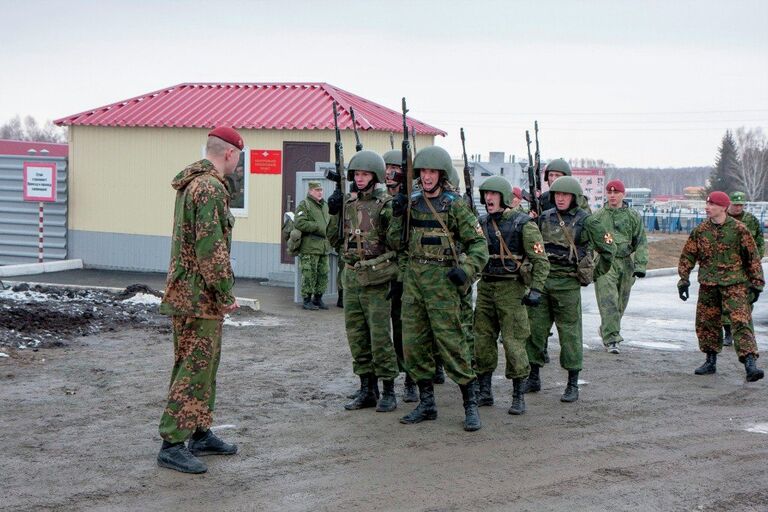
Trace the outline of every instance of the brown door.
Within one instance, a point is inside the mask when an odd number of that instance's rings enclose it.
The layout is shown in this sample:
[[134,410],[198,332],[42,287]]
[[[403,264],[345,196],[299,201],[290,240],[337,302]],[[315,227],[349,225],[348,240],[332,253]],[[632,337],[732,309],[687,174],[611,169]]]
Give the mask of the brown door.
[[[297,172],[315,172],[315,162],[328,162],[330,158],[330,143],[314,142],[283,142],[283,165],[282,188],[283,192],[282,205],[282,212],[295,211],[297,205],[303,198],[296,198],[296,192],[295,188]],[[287,254],[286,245],[281,237],[281,262],[290,264],[294,263],[294,258]]]

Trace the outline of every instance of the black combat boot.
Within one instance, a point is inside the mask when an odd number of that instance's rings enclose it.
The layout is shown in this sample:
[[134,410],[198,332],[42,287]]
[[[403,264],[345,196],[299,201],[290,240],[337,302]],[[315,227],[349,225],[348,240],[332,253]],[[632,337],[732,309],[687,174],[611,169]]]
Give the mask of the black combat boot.
[[198,429],[193,435],[188,444],[188,448],[191,453],[196,456],[215,455],[231,455],[236,454],[238,450],[237,445],[224,442],[219,438],[210,430],[203,431]]
[[389,412],[395,410],[397,406],[396,397],[394,387],[394,380],[382,380],[383,388],[380,399],[378,402],[376,409],[377,412]]
[[337,299],[336,306],[340,308],[343,308],[343,290],[338,290],[338,294]]
[[756,366],[756,363],[754,354],[748,354],[745,358],[744,364],[746,372],[746,380],[749,382],[754,382],[763,378],[764,376],[764,371]]
[[317,307],[317,309],[327,310],[329,309],[327,305],[322,301],[322,294],[316,294],[315,293],[314,298],[312,303]]
[[303,309],[308,310],[316,310],[320,309],[312,302],[312,298],[311,296],[308,296],[304,297],[303,305]]
[[513,378],[513,398],[512,403],[508,411],[509,414],[516,415],[520,415],[525,413],[526,409],[523,392],[524,380],[523,378]]
[[579,393],[578,380],[579,370],[568,370],[568,382],[565,390],[560,400],[563,402],[573,402],[577,401],[579,397]]
[[420,400],[418,406],[408,414],[400,419],[400,423],[407,424],[413,424],[428,420],[435,420],[437,417],[437,410],[434,398],[434,388],[432,382],[427,380],[417,382],[419,390]]
[[477,377],[479,385],[479,390],[477,400],[479,406],[493,406],[494,400],[492,390],[492,371],[487,373],[479,374]]
[[446,378],[443,361],[441,360],[436,360],[435,374],[433,380],[434,384],[444,384]]
[[723,337],[723,346],[732,346],[733,344],[733,339],[731,329],[731,325],[723,325],[724,336]]
[[477,379],[474,379],[465,385],[460,385],[465,413],[465,418],[463,426],[465,431],[478,431],[481,427],[481,423],[478,410],[477,395],[478,384]]
[[704,364],[703,364],[693,372],[697,375],[703,375],[712,374],[716,373],[716,365],[717,353],[713,352],[707,352],[706,360]]
[[524,384],[522,389],[523,393],[532,393],[537,392],[541,390],[541,382],[539,374],[540,366],[531,363],[531,368],[530,373]]
[[180,472],[197,474],[207,472],[207,466],[200,460],[194,456],[183,442],[177,443],[171,443],[164,441],[157,457],[157,462],[159,466],[175,470]]
[[377,403],[378,389],[377,380],[374,374],[360,375],[361,381],[361,389],[355,398],[343,407],[347,410],[356,410],[365,408],[376,407]]
[[419,401],[416,384],[407,372],[405,376],[403,396],[403,402],[408,403],[414,403]]

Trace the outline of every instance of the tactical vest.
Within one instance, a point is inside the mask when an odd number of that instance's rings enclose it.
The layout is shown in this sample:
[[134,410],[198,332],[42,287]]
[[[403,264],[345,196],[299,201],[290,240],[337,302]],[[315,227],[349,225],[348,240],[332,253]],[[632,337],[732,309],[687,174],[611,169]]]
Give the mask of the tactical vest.
[[[456,233],[446,232],[440,223],[426,203],[429,199],[423,196],[420,190],[411,195],[411,204],[409,254],[412,259],[428,261],[428,262],[450,266],[454,265],[454,254],[459,254],[456,244]],[[431,203],[437,215],[450,231],[455,228],[449,214],[453,202],[460,199],[459,195],[451,191],[444,191],[436,198],[431,199]]]
[[540,228],[549,262],[565,266],[571,265],[575,268],[577,261],[569,239],[565,233],[566,229],[576,245],[578,261],[587,255],[587,245],[578,245],[584,226],[584,221],[590,215],[580,208],[576,207],[564,212],[559,212],[561,218],[558,218],[558,210],[555,208],[545,211],[542,215],[540,222]]
[[361,195],[354,193],[348,197],[344,210],[346,235],[344,241],[343,253],[345,261],[350,262],[372,259],[385,253],[387,249],[385,245],[386,227],[381,225],[381,212],[385,205],[393,199],[384,190],[375,189],[370,193]]
[[[532,219],[524,213],[515,212],[510,216],[499,215],[495,220],[498,231],[494,227],[491,214],[483,216],[480,220],[480,224],[487,240],[490,258],[482,273],[495,275],[504,274],[517,274],[525,257],[523,242],[523,226]],[[500,238],[504,241],[508,253],[502,250]]]

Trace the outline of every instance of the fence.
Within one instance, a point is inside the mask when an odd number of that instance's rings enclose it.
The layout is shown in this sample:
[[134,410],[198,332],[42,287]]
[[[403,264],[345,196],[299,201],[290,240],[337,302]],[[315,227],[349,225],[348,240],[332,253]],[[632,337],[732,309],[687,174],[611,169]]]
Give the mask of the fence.
[[[681,233],[689,233],[697,226],[707,218],[703,204],[701,208],[671,206],[667,207],[647,206],[637,210],[642,216],[644,226],[648,232]],[[768,203],[750,203],[745,206],[745,211],[748,211],[757,217],[763,229],[768,219]]]

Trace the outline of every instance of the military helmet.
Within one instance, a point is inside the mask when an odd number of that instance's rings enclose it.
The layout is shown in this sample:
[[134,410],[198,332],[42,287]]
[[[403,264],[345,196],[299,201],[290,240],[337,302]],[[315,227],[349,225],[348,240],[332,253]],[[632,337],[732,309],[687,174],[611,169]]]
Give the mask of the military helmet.
[[459,175],[455,167],[451,166],[450,170],[448,173],[448,181],[453,188],[458,190],[460,186],[460,182]]
[[561,158],[557,158],[549,162],[546,166],[544,172],[544,180],[547,181],[548,179],[548,174],[550,171],[559,172],[563,173],[566,176],[571,176],[572,174],[571,168],[567,161]]
[[347,167],[347,176],[350,181],[354,179],[354,171],[365,171],[373,173],[376,177],[378,183],[385,183],[385,173],[386,167],[383,159],[380,155],[373,151],[367,150],[361,150],[353,155]]
[[487,191],[497,192],[501,194],[502,202],[505,207],[511,206],[512,186],[503,176],[493,176],[486,179],[479,188],[480,198],[481,204],[485,205],[485,197],[484,193]]
[[730,198],[731,204],[736,205],[742,205],[746,204],[746,196],[744,192],[737,191],[730,194]]
[[402,151],[393,149],[384,153],[382,156],[386,165],[393,165],[397,166],[402,167]]
[[554,193],[557,192],[573,194],[577,197],[583,195],[583,192],[580,184],[578,180],[571,176],[563,176],[555,181],[549,189],[550,193]]
[[413,167],[416,172],[422,169],[433,169],[441,171],[442,178],[450,182],[453,174],[456,178],[456,184],[458,184],[458,177],[451,158],[447,151],[441,147],[435,146],[430,146],[421,149],[417,152],[413,162]]

